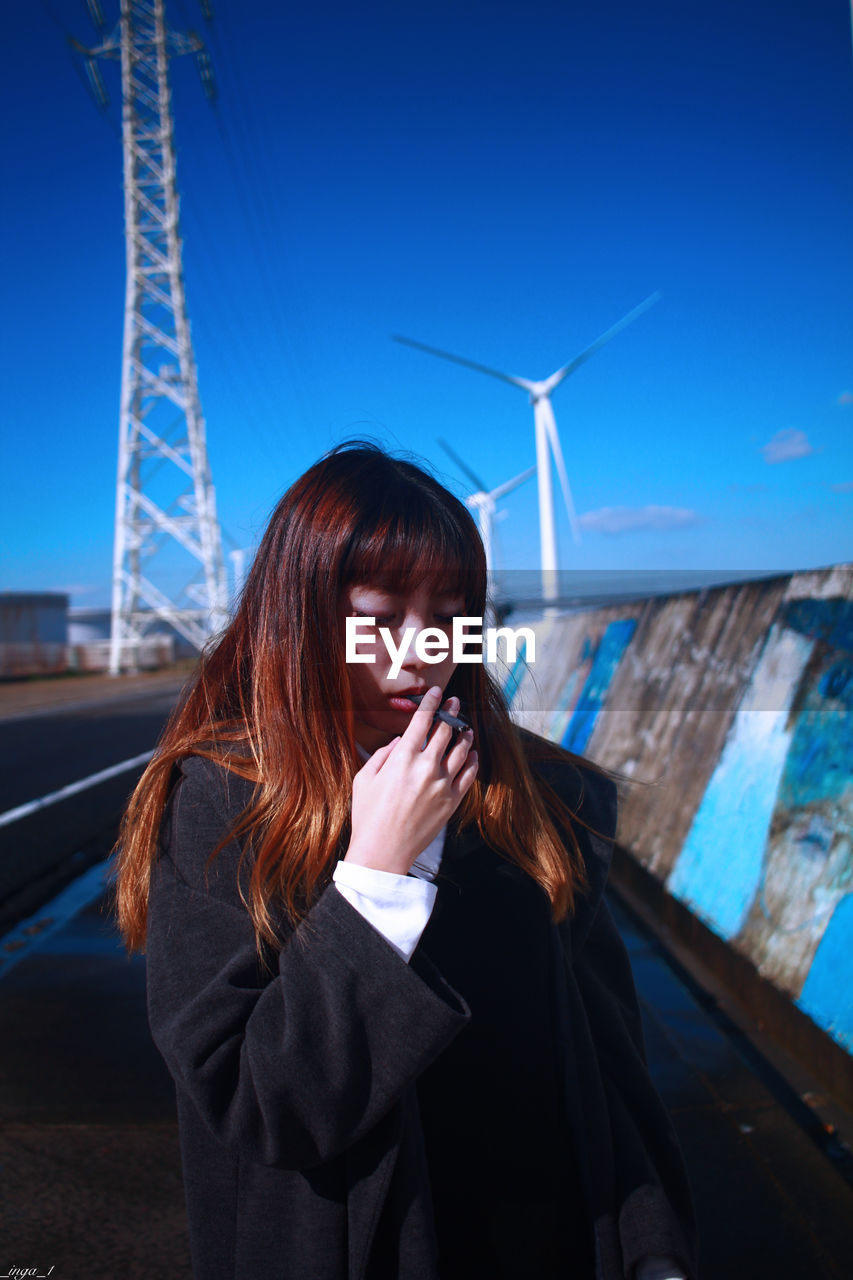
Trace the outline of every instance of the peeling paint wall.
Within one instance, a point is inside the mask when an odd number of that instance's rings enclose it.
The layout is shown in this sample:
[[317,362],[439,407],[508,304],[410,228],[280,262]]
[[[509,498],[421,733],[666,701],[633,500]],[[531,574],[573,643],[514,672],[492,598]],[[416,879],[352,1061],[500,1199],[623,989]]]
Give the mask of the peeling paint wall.
[[623,846],[709,927],[754,962],[756,968],[849,1051],[853,1048],[853,570],[848,566],[639,601],[542,620],[537,626],[537,662],[517,679],[512,705],[517,721],[625,776],[618,837]]

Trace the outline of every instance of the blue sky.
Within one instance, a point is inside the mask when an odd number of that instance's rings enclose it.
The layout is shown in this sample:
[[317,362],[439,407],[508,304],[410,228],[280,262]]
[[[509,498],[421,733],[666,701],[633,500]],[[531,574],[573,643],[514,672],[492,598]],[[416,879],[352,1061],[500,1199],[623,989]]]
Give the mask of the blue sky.
[[[205,101],[190,59],[171,63],[187,291],[220,515],[233,544],[251,547],[282,490],[327,447],[359,434],[424,456],[462,496],[466,482],[436,443],[441,435],[494,486],[534,462],[532,412],[522,391],[392,343],[394,331],[524,377],[545,378],[656,289],[663,299],[558,388],[553,403],[584,537],[576,548],[558,511],[561,565],[585,569],[797,569],[853,559],[853,66],[848,0],[664,0],[569,3],[439,0],[427,5],[219,1],[212,28],[204,27],[197,0],[171,0],[166,9],[174,28],[198,27],[208,41],[221,95],[215,111]],[[6,20],[8,62],[3,80],[4,168],[14,186],[3,207],[6,295],[1,590],[71,589],[74,604],[99,605],[109,598],[124,282],[118,67],[104,67],[114,106],[105,118],[94,108],[64,38],[95,42],[80,0],[19,4]],[[504,565],[525,568],[539,563],[535,483],[507,498],[499,545]],[[102,0],[110,21],[118,0]]]

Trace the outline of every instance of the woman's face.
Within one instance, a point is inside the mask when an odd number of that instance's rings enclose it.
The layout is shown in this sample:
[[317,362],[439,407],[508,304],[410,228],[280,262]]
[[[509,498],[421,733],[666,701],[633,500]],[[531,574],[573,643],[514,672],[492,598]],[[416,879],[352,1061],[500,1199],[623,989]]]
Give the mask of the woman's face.
[[[348,586],[343,592],[341,630],[345,631],[347,617],[375,618],[374,627],[360,626],[357,654],[376,659],[367,663],[347,662],[353,702],[356,741],[370,753],[404,732],[416,706],[401,694],[424,693],[433,685],[445,689],[457,665],[452,658],[452,618],[465,612],[464,597],[450,593],[436,593],[432,587],[422,587],[405,594],[397,594],[384,588],[364,584]],[[427,662],[415,652],[414,637],[425,628],[436,629],[447,637],[447,655],[437,662]],[[395,664],[389,648],[378,633],[381,626],[390,632],[394,648],[399,651],[408,630],[413,629],[411,640]]]

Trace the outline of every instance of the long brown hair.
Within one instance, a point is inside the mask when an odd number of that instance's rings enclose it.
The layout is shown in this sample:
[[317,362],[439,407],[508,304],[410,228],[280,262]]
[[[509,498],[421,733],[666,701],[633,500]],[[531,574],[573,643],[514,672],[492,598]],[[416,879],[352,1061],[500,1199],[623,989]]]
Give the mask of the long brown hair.
[[[464,598],[468,616],[484,616],[488,580],[482,542],[467,509],[425,470],[360,440],[333,449],[294,483],[275,509],[244,587],[232,623],[201,661],[125,811],[118,844],[117,917],[129,949],[144,947],[150,877],[176,765],[187,755],[202,755],[255,784],[254,798],[219,847],[237,835],[253,859],[246,903],[259,940],[276,941],[273,906],[284,907],[292,923],[303,917],[346,846],[353,775],[358,767],[349,681],[339,618],[340,594],[351,583],[392,584],[401,594],[423,583]],[[530,874],[549,895],[555,920],[565,918],[584,879],[582,862],[566,809],[548,786],[534,782],[518,733],[484,663],[459,664],[445,691],[458,696],[473,729],[480,762],[478,776],[451,821],[458,830],[475,822],[486,841]]]

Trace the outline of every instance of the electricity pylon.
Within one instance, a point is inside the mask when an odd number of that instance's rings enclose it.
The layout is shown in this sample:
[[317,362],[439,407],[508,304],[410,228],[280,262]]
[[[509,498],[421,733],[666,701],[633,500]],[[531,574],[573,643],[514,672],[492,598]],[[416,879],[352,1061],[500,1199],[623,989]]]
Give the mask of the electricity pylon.
[[[121,0],[119,25],[94,49],[82,49],[95,98],[102,107],[108,102],[97,58],[121,59],[126,259],[127,265],[113,568],[110,674],[137,667],[142,640],[163,619],[198,649],[227,623],[227,584],[185,295],[168,68],[169,57],[195,53],[207,95],[213,97],[213,81],[202,41],[193,34],[177,34],[166,27],[163,0]],[[90,0],[89,10],[98,28],[102,27],[100,3]],[[189,555],[193,581],[185,586]]]

